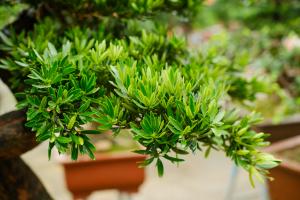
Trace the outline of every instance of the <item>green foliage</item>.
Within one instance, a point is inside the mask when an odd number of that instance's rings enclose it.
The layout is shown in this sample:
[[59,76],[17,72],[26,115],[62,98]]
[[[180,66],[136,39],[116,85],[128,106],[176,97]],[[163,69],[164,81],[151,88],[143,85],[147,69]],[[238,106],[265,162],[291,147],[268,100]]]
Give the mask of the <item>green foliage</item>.
[[[223,0],[216,0],[213,4],[201,9],[206,9],[206,13],[210,13],[210,19],[211,23],[222,21],[224,23],[230,26],[234,22],[239,22],[245,25],[253,30],[261,30],[268,31],[271,37],[281,37],[289,33],[290,30],[294,30],[295,32],[299,33],[300,30],[298,25],[300,19],[299,14],[300,5],[299,1],[295,0],[280,1],[272,0],[233,0],[229,1]],[[205,22],[206,19],[202,20]]]
[[[242,117],[235,111],[228,109],[221,104],[230,97],[242,101],[255,99],[255,93],[262,89],[255,79],[247,80],[241,74],[247,59],[244,54],[237,54],[224,50],[228,43],[217,46],[218,42],[210,44],[201,51],[189,50],[184,39],[176,36],[158,21],[131,19],[119,19],[114,16],[100,20],[101,24],[87,27],[88,23],[83,26],[75,21],[66,23],[50,16],[36,23],[32,30],[24,30],[17,33],[13,28],[9,31],[0,33],[2,55],[0,67],[13,75],[10,80],[19,102],[18,107],[27,109],[27,121],[26,126],[36,133],[37,141],[49,141],[49,159],[53,146],[61,153],[70,152],[72,159],[76,160],[79,154],[87,154],[92,158],[95,149],[87,134],[95,134],[112,129],[116,135],[121,129],[130,129],[134,139],[144,147],[136,152],[149,156],[143,164],[145,166],[155,162],[160,176],[164,173],[162,158],[176,163],[183,161],[182,155],[204,149],[207,157],[211,149],[221,150],[238,165],[249,171],[251,176],[266,175],[268,170],[280,162],[268,154],[261,153],[258,149],[267,145],[264,141],[266,135],[262,133],[257,134],[249,128],[260,120],[255,114]],[[138,14],[143,15],[158,11],[177,11],[190,8],[196,1],[147,1],[139,1],[87,1],[88,8],[90,3],[97,3],[105,8],[117,4],[112,9],[129,11],[136,10],[134,4],[141,9]],[[88,10],[81,1],[68,5],[61,1],[56,1],[69,9]],[[94,121],[100,125],[96,130],[84,130],[83,125]],[[111,17],[117,23],[112,25]],[[133,17],[129,13],[127,17]],[[93,9],[98,7],[93,5]]]
[[[276,91],[277,97],[271,94],[269,99],[273,99],[275,103],[274,107],[280,107],[277,109],[273,108],[274,112],[270,116],[276,116],[281,115],[281,119],[285,115],[299,112],[299,72],[299,47],[298,43],[300,30],[298,25],[300,20],[299,14],[300,2],[295,0],[281,1],[266,0],[260,1],[244,1],[236,0],[232,1],[218,0],[210,6],[203,6],[199,9],[205,10],[205,14],[208,13],[209,19],[204,18],[204,25],[219,23],[224,24],[228,30],[232,38],[231,44],[237,52],[241,49],[247,49],[250,54],[251,65],[255,66],[255,70],[259,70],[275,82],[277,82]],[[240,80],[237,89],[242,92],[244,87],[238,88],[242,85],[248,85],[250,91],[253,84],[247,84],[244,80]],[[241,92],[236,92],[243,96],[248,95]],[[200,14],[197,18],[198,20],[202,15]]]
[[6,26],[12,23],[17,19],[19,14],[28,7],[26,4],[11,4],[7,2],[6,3],[4,2],[5,3],[0,3],[0,30]]
[[[62,15],[68,17],[69,22],[79,21],[83,21],[86,23],[92,22],[94,20],[98,21],[106,17],[118,19],[146,18],[157,15],[161,16],[163,14],[170,14],[176,17],[175,12],[179,13],[181,18],[189,17],[195,15],[197,10],[195,9],[201,4],[203,0],[70,0],[66,1],[58,0],[23,0],[23,1],[36,7],[37,5],[41,6],[38,9],[45,7],[51,14],[55,13],[55,15]],[[38,12],[41,13],[44,11]]]
[[[41,142],[47,140],[50,142],[49,148],[56,147],[60,153],[65,153],[71,146],[72,150],[72,158],[77,159],[78,151],[89,154],[92,159],[93,157],[92,150],[94,149],[93,145],[89,142],[89,138],[85,135],[87,132],[80,133],[83,130],[82,125],[92,121],[92,117],[91,104],[95,103],[103,94],[100,88],[96,86],[96,77],[94,72],[79,69],[72,65],[74,61],[67,56],[71,49],[68,43],[62,47],[63,51],[58,53],[53,45],[49,42],[48,47],[45,51],[43,56],[38,54],[34,49],[29,55],[29,59],[35,60],[34,67],[29,67],[29,79],[25,80],[26,84],[32,85],[32,88],[25,90],[25,94],[18,93],[18,96],[25,99],[17,105],[22,108],[28,107],[27,116],[27,121],[26,126],[30,127],[36,133],[37,141]],[[28,67],[34,65],[26,64]]]

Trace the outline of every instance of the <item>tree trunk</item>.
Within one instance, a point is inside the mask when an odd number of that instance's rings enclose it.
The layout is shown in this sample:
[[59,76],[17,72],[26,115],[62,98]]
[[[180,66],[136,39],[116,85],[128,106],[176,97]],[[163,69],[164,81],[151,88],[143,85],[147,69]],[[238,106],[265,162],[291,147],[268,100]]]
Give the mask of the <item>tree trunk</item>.
[[24,128],[25,116],[25,111],[14,111],[0,116],[0,200],[47,200],[52,199],[46,190],[43,185],[34,173],[24,162],[20,157],[21,154],[35,147],[37,144],[35,140],[35,134],[29,131]]
[[23,111],[14,111],[8,113],[1,116],[0,117],[0,159],[4,159],[18,156],[33,148],[38,144],[35,139],[35,134],[29,131],[24,128],[25,116],[25,112]]
[[0,160],[0,199],[3,200],[48,200],[52,199],[40,181],[30,168],[29,168],[19,156],[14,158],[10,158],[5,160]]

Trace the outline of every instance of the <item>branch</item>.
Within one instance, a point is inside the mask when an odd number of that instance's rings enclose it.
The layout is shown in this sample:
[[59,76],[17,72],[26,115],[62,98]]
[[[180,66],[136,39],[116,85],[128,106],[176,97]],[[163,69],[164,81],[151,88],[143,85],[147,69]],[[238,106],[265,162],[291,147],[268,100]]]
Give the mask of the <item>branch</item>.
[[29,200],[33,200],[37,199],[48,200],[52,199],[40,181],[30,168],[28,167],[20,157],[17,157],[5,160],[1,160],[0,165],[0,199],[3,200],[19,199],[20,200],[24,199]]
[[26,116],[24,111],[15,111],[7,113],[1,116],[0,117],[0,159],[10,158],[13,157],[20,155],[33,148],[38,144],[35,139],[35,134],[29,131],[24,128],[24,123],[26,119],[25,116]]

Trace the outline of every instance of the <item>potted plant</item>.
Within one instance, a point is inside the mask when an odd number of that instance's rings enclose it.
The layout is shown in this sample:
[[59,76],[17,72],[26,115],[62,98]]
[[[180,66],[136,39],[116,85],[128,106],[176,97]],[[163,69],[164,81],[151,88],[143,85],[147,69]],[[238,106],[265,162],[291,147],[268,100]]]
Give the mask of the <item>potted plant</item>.
[[[177,16],[179,21],[189,19],[200,1],[155,1],[151,0],[139,1],[88,1],[78,0],[74,2],[59,0],[54,1],[44,0],[26,0],[27,5],[22,17],[12,24],[4,28],[0,34],[1,40],[1,78],[11,87],[19,102],[17,107],[26,111],[26,127],[35,135],[37,142],[49,142],[48,158],[55,147],[61,155],[70,152],[71,160],[77,160],[80,153],[88,155],[91,159],[95,159],[95,148],[89,135],[111,130],[117,135],[123,129],[130,129],[134,139],[143,147],[135,152],[148,157],[143,163],[144,166],[154,163],[160,176],[164,173],[162,158],[175,163],[183,162],[183,155],[192,152],[205,150],[206,157],[212,149],[222,151],[238,165],[249,171],[250,177],[254,176],[259,177],[267,175],[268,169],[278,165],[278,160],[268,154],[261,152],[260,148],[269,144],[264,141],[266,134],[257,133],[249,128],[261,119],[254,113],[242,116],[236,109],[229,109],[224,102],[231,98],[248,98],[246,84],[238,83],[248,83],[236,70],[232,70],[232,60],[212,49],[208,52],[197,52],[189,50],[184,39],[176,36],[172,31],[165,28],[167,21]],[[100,123],[99,127],[93,130],[87,130],[82,127],[89,122]],[[15,6],[18,2],[8,0],[3,5],[10,7]],[[160,16],[164,13],[164,21]],[[243,95],[238,94],[242,91]]]
[[[64,168],[66,179],[66,183],[69,190],[73,195],[75,199],[84,199],[94,191],[104,189],[116,189],[122,192],[130,194],[131,193],[137,192],[140,186],[143,182],[145,178],[145,172],[144,168],[138,167],[138,163],[142,163],[146,157],[142,155],[130,152],[139,148],[127,131],[121,131],[117,138],[113,137],[110,132],[99,135],[93,137],[92,140],[96,147],[95,160],[90,159],[86,156],[82,156],[78,158],[77,162],[72,161],[69,157],[64,155],[58,157]],[[93,174],[93,176],[87,176],[87,174]]]
[[270,181],[268,182],[271,199],[277,200],[281,200],[288,199],[295,200],[300,198],[300,195],[298,190],[300,183],[300,164],[299,160],[300,156],[300,136],[295,137],[291,138],[280,141],[273,144],[265,150],[268,152],[273,153],[281,159],[282,163],[276,168],[271,170],[271,176],[277,181]]

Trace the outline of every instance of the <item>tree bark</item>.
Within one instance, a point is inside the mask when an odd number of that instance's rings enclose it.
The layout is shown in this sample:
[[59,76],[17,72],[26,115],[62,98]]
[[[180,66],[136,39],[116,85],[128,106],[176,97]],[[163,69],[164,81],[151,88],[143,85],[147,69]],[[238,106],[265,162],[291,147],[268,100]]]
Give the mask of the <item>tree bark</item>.
[[29,131],[24,128],[25,116],[26,116],[24,111],[14,111],[8,113],[1,116],[0,117],[0,159],[4,159],[18,156],[33,148],[38,144],[35,139],[35,134]]
[[34,173],[24,162],[20,157],[10,158],[11,159],[0,160],[0,199],[3,200],[48,200],[52,199],[40,181]]
[[20,155],[33,148],[38,144],[35,140],[35,134],[29,131],[24,128],[25,116],[25,111],[14,111],[0,116],[0,200],[48,200],[52,199],[46,190],[43,185],[34,173],[24,162],[20,157]]

